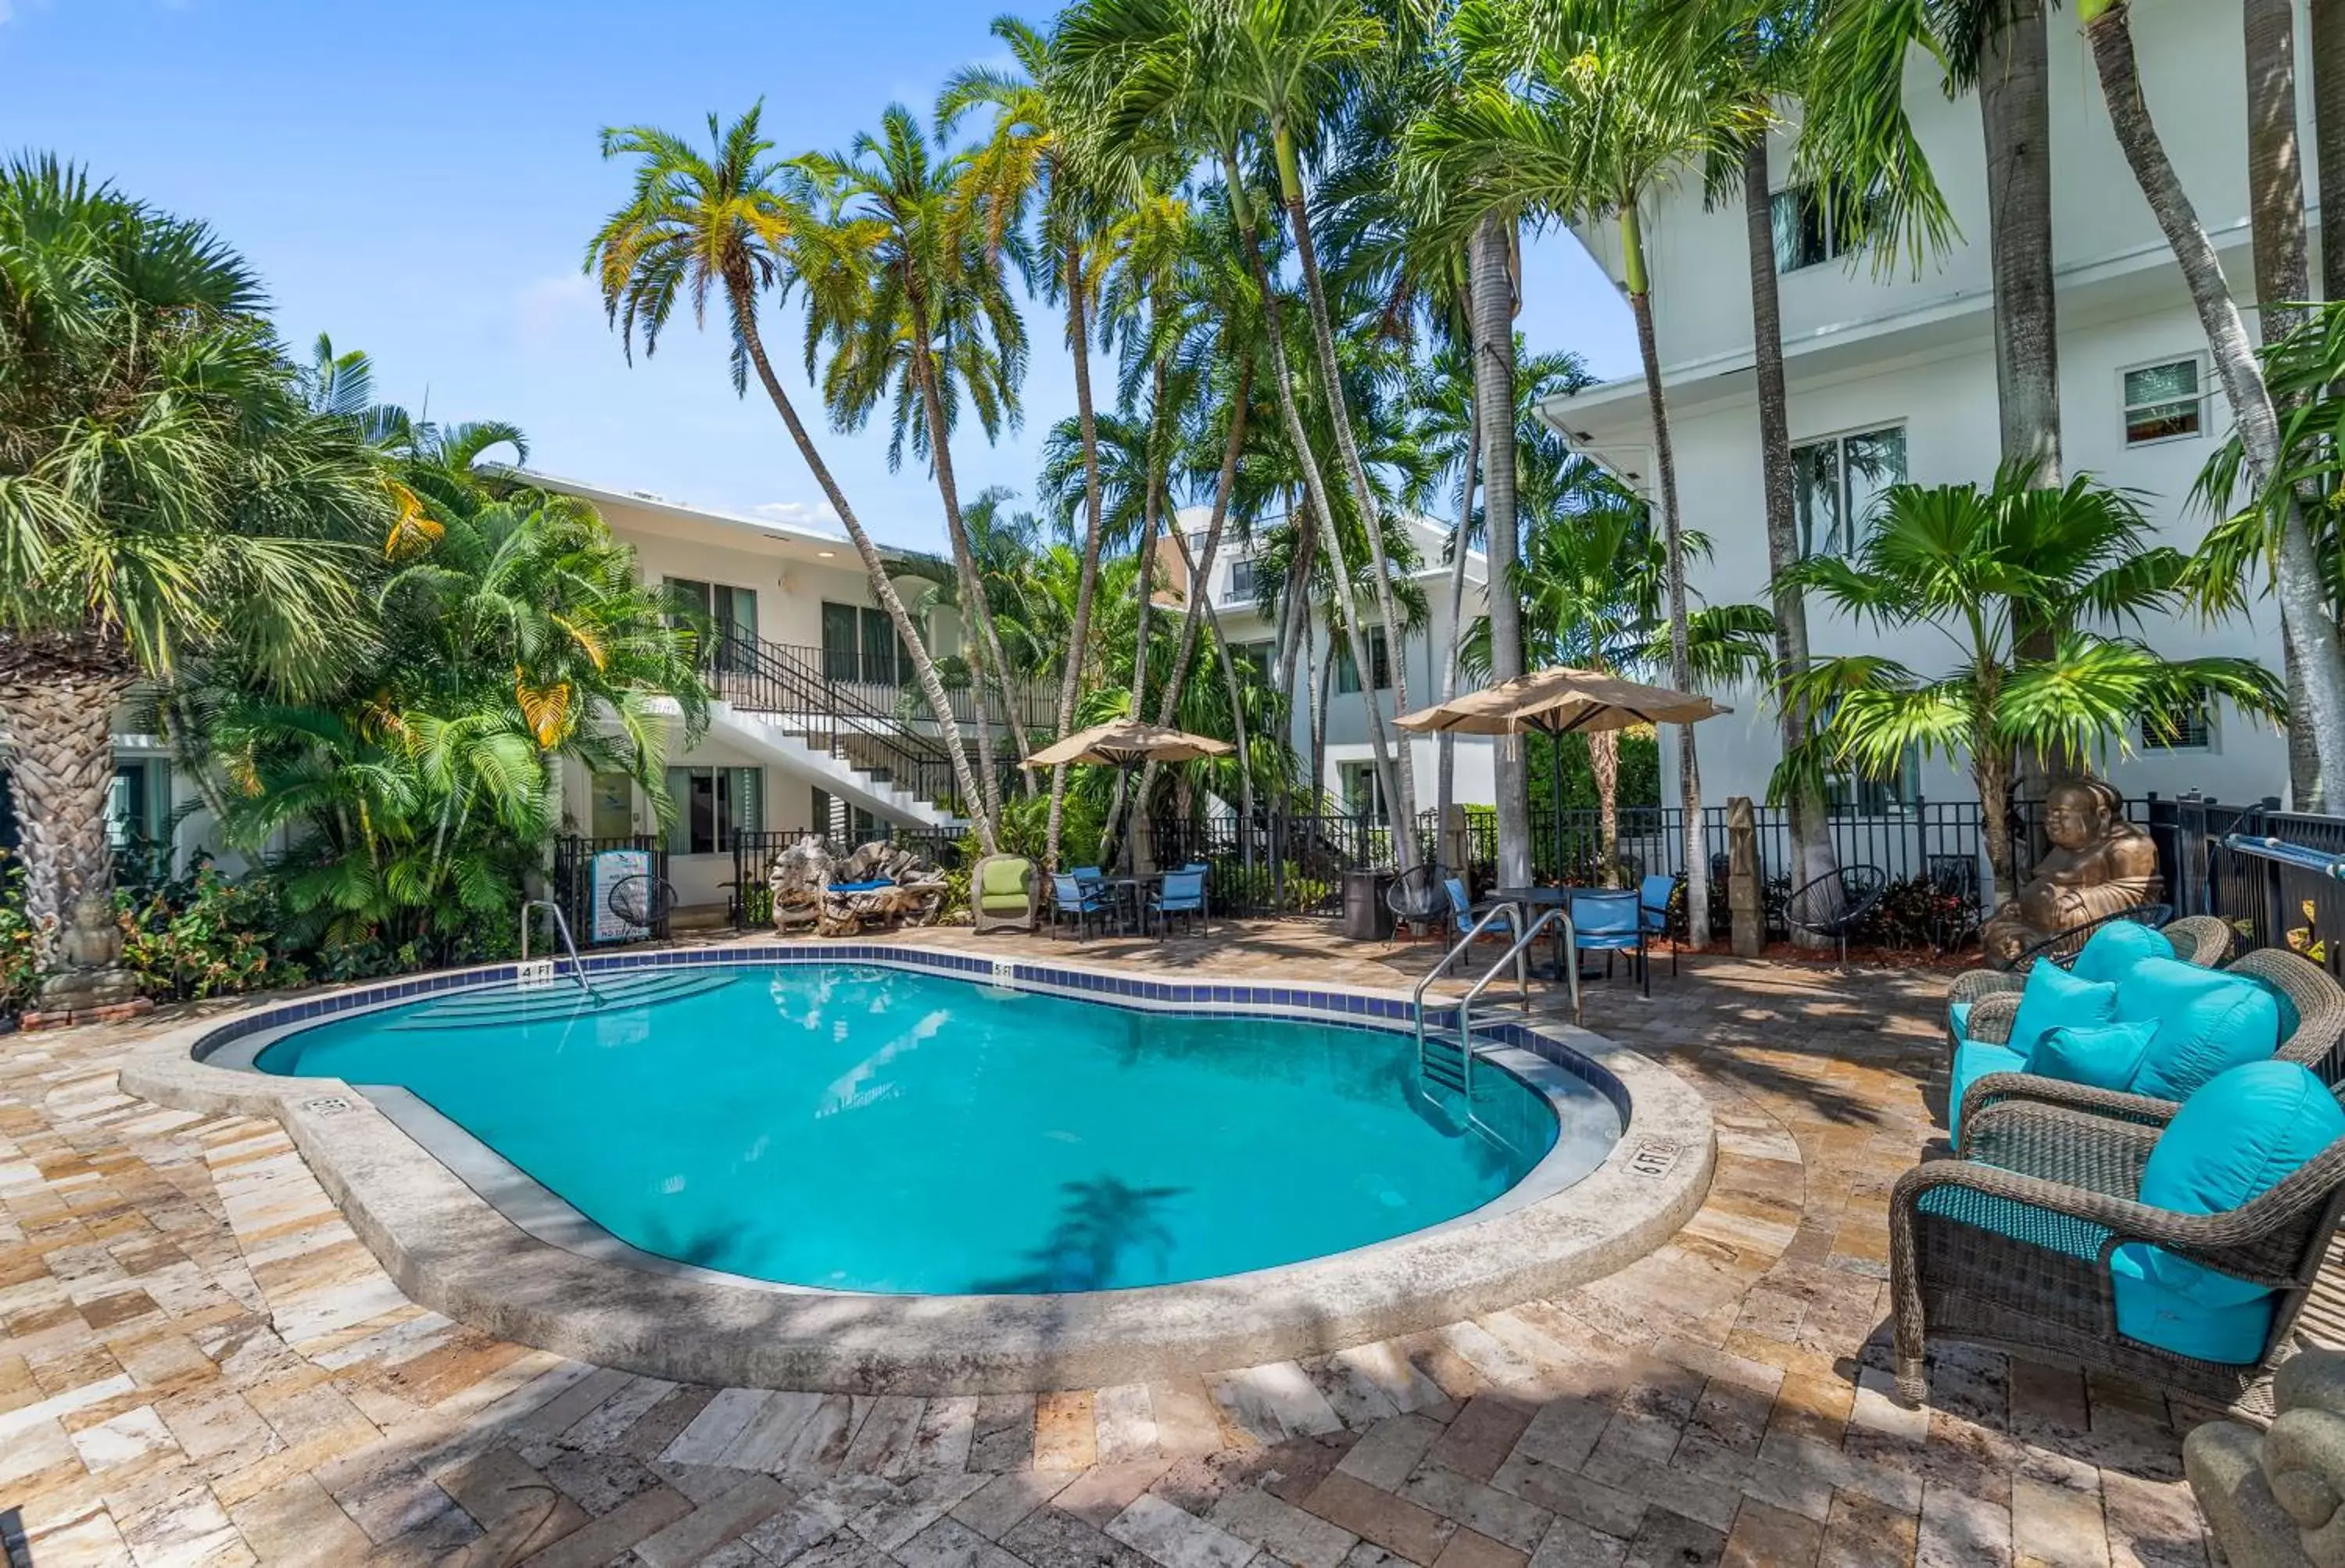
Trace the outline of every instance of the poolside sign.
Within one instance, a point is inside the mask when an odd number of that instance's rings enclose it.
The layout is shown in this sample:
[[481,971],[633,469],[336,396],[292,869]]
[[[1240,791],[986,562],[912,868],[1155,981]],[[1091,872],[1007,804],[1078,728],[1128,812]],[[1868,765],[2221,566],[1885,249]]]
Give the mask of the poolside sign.
[[593,942],[639,941],[649,934],[649,927],[632,921],[612,909],[611,892],[620,882],[631,877],[650,877],[653,869],[651,852],[637,849],[599,850],[592,859],[590,875],[592,917],[588,940]]

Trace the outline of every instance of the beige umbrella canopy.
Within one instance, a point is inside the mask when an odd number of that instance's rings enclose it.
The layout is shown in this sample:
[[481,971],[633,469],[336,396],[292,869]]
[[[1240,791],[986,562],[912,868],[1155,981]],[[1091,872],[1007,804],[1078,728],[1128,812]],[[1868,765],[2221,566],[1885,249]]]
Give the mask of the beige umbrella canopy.
[[[1228,742],[1180,730],[1122,718],[1079,730],[1029,756],[1022,766],[1030,769],[1081,763],[1114,766],[1127,774],[1148,762],[1177,762],[1230,754],[1235,748]],[[1140,805],[1127,786],[1124,864],[1127,870],[1136,863],[1133,852],[1134,828]]]
[[1395,719],[1401,729],[1423,733],[1513,734],[1535,729],[1553,735],[1622,728],[1641,724],[1689,724],[1732,711],[1704,696],[1637,683],[1595,670],[1551,667]]
[[[1625,728],[1642,724],[1690,724],[1732,711],[1704,696],[1633,682],[1600,671],[1560,667],[1536,671],[1395,719],[1400,729],[1420,733],[1518,734],[1533,729],[1555,736]],[[1556,863],[1560,868],[1563,857],[1562,769],[1551,769]]]

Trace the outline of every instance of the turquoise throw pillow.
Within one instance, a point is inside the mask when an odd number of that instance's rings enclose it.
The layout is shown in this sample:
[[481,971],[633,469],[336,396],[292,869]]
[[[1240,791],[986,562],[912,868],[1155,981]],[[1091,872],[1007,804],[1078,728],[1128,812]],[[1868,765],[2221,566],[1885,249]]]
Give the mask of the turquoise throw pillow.
[[2025,1071],[2065,1082],[2116,1091],[2129,1091],[2158,1026],[2152,1023],[2111,1023],[2096,1027],[2058,1026],[2046,1033],[2029,1053]]
[[[2149,1154],[2139,1185],[2137,1199],[2146,1205],[2182,1214],[2230,1213],[2274,1186],[2345,1135],[2345,1113],[2316,1075],[2299,1064],[2269,1060],[2235,1066],[2216,1077],[2183,1104]],[[2164,1288],[2210,1307],[2234,1306],[2264,1294],[2264,1288],[2155,1248],[2147,1260],[2147,1273]]]
[[2108,984],[2120,982],[2135,964],[2146,958],[2175,959],[2176,953],[2171,941],[2157,929],[2131,921],[2117,921],[2098,928],[2087,940],[2071,965],[2071,972],[2078,978]]
[[2118,986],[2081,979],[2049,962],[2038,962],[2027,976],[2007,1044],[2011,1049],[2025,1054],[2049,1031],[2056,1027],[2096,1027],[2111,1022],[2117,1015]]
[[2227,1069],[2271,1057],[2279,1046],[2280,1015],[2271,990],[2250,976],[2208,970],[2178,961],[2150,958],[2136,963],[2117,990],[2117,1021],[2154,1023],[2157,1028],[2133,1086],[2136,1093],[2184,1101]]

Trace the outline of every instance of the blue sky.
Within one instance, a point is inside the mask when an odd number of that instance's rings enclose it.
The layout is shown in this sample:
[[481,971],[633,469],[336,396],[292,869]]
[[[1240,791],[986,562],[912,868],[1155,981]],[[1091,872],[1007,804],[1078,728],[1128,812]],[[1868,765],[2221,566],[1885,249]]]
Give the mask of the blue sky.
[[[654,359],[627,365],[578,266],[587,237],[625,190],[622,168],[600,162],[595,137],[604,124],[646,122],[696,135],[710,109],[730,115],[764,97],[766,129],[785,151],[840,148],[894,99],[927,114],[947,73],[995,54],[989,4],[914,0],[879,5],[792,1],[768,7],[593,0],[421,0],[389,7],[331,0],[0,0],[0,150],[53,149],[154,203],[211,221],[265,276],[286,338],[303,351],[320,330],[375,358],[378,394],[443,419],[504,417],[529,433],[535,467],[704,505],[817,520],[820,495],[767,403],[734,398],[718,336],[676,330]],[[1572,239],[1556,233],[1532,245],[1521,327],[1537,348],[1577,350],[1606,377],[1634,372],[1634,338],[1624,305]],[[941,516],[926,469],[887,470],[884,431],[827,437],[826,453],[864,524],[883,539],[918,547],[942,544]],[[954,448],[965,495],[990,483],[1030,493],[1041,433],[1072,407],[1071,376],[1058,332],[1037,307],[1025,427],[989,451],[971,427]],[[797,326],[768,322],[769,340],[796,358]]]

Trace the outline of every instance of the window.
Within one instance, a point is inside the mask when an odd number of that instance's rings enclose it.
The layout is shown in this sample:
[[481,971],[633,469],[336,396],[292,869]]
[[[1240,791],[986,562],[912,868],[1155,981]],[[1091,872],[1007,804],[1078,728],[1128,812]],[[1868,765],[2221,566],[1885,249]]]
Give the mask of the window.
[[1255,598],[1257,592],[1255,564],[1252,559],[1241,559],[1233,562],[1230,568],[1227,591],[1224,596],[1224,603],[1250,603]]
[[2196,356],[2124,371],[2122,380],[2126,443],[2129,446],[2196,436],[2204,431],[2206,392],[2201,361]]
[[2212,709],[2204,700],[2191,699],[2165,709],[2141,715],[2138,724],[2142,749],[2169,752],[2213,752],[2215,734]]
[[633,779],[624,772],[594,772],[590,777],[590,833],[595,840],[624,838],[634,835]]
[[1893,778],[1882,779],[1863,776],[1849,770],[1826,774],[1826,802],[1831,815],[1857,817],[1898,815],[1910,811],[1919,800],[1919,749],[1909,747]]
[[[1813,185],[1790,186],[1773,193],[1770,200],[1774,249],[1778,274],[1783,274],[1828,262],[1863,248],[1863,229],[1877,208],[1878,199],[1867,198],[1859,209],[1853,192],[1842,193],[1835,200],[1826,201],[1824,193]],[[1861,215],[1868,220],[1863,224],[1851,220]]]
[[1844,555],[1853,552],[1862,528],[1885,490],[1906,480],[1906,433],[1901,425],[1826,438],[1792,448],[1796,520],[1802,555]]
[[1256,683],[1266,687],[1271,684],[1274,647],[1269,639],[1231,645],[1230,651],[1233,664],[1242,668],[1250,668]]
[[[1376,690],[1390,689],[1392,683],[1389,653],[1384,630],[1380,627],[1370,629],[1367,634],[1370,663]],[[1361,689],[1359,673],[1350,652],[1350,640],[1340,636],[1335,637],[1337,663],[1336,671],[1337,689],[1344,694],[1357,694]]]
[[887,836],[875,815],[867,809],[837,799],[817,788],[813,791],[814,809],[813,830],[838,842],[842,834],[848,846],[853,847]]
[[1388,820],[1380,782],[1373,762],[1345,762],[1339,765],[1339,779],[1345,809],[1351,815],[1380,822]]
[[673,855],[730,852],[737,833],[760,831],[763,825],[763,769],[753,768],[670,767],[666,771],[666,785],[675,809],[675,822],[669,831],[668,852]]
[[893,687],[909,683],[911,666],[886,611],[876,607],[823,602],[821,609],[824,672],[827,679]]
[[756,590],[695,580],[668,577],[665,585],[673,599],[708,633],[712,653],[710,667],[720,671],[751,668],[757,636]]
[[158,758],[119,760],[115,769],[106,807],[106,827],[109,843],[116,850],[135,850],[168,843],[172,819],[170,770],[168,761]]

